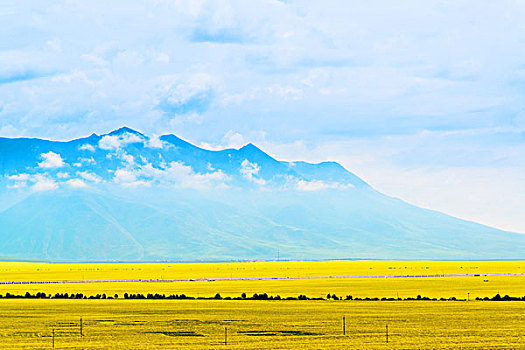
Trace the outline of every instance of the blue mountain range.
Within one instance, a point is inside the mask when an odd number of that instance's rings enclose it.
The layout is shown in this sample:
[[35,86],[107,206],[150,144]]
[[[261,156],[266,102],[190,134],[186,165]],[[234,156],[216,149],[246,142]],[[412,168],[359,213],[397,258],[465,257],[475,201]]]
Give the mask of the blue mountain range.
[[384,195],[336,162],[311,163],[278,161],[251,143],[241,148],[214,151],[200,148],[173,135],[151,137],[125,127],[103,135],[96,135],[64,142],[25,138],[0,138],[0,259],[154,261],[158,260],[189,261],[246,260],[302,259],[525,259],[525,235],[503,231],[417,207]]

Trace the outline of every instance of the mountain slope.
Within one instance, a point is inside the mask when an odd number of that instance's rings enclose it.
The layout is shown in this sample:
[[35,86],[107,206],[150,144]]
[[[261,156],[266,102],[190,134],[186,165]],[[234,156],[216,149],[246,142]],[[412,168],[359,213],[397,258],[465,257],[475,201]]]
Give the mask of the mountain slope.
[[239,149],[212,151],[197,147],[173,135],[166,135],[154,139],[128,128],[123,128],[104,135],[95,135],[67,142],[57,142],[34,139],[0,139],[0,256],[8,258],[84,260],[175,260],[179,261],[218,260],[275,259],[278,251],[282,259],[525,259],[525,235],[506,232],[417,207],[383,195],[335,162],[311,163],[278,161],[250,143]]
[[107,187],[103,193],[63,189],[33,195],[0,214],[0,255],[21,258],[84,260],[213,260],[274,259],[279,249],[282,259],[361,258],[386,259],[522,259],[525,236],[505,232],[415,207],[369,190],[358,190],[351,193],[329,190],[324,193],[269,192],[262,194],[257,191],[214,191],[213,196],[203,196],[197,191],[163,190],[163,195],[138,196],[131,193],[124,195]]

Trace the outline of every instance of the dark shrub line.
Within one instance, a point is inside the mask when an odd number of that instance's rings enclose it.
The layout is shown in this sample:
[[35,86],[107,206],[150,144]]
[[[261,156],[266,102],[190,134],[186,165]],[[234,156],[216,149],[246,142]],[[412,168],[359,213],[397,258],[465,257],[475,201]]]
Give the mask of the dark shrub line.
[[116,293],[114,296],[106,296],[106,294],[98,294],[90,296],[85,295],[82,293],[73,293],[71,294],[65,293],[47,294],[42,292],[38,292],[34,294],[27,292],[23,295],[16,295],[8,292],[4,295],[0,294],[0,298],[7,299],[115,299],[119,297]]
[[525,296],[520,298],[521,297],[512,297],[508,295],[501,297],[500,294],[496,294],[493,298],[484,297],[484,298],[477,297],[476,300],[491,301],[525,301]]
[[141,294],[132,294],[124,293],[124,299],[187,299],[208,300],[212,299],[217,300],[325,300],[322,298],[309,298],[304,295],[300,295],[297,297],[282,297],[278,295],[274,296],[269,295],[266,293],[259,294],[255,293],[250,297],[246,296],[246,293],[242,293],[241,297],[223,297],[218,293],[212,297],[195,297],[187,296],[184,294],[177,295],[179,294],[166,295],[164,294],[149,294],[145,295]]
[[[124,293],[123,298],[130,299],[179,300],[189,299],[196,300],[320,300],[351,301],[411,301],[415,300],[432,301],[466,301],[466,299],[458,299],[454,297],[448,298],[435,298],[423,297],[419,294],[416,298],[411,297],[403,298],[379,298],[375,297],[371,298],[367,297],[363,298],[348,296],[344,297],[340,297],[334,294],[329,294],[324,298],[311,298],[301,294],[296,297],[282,297],[278,295],[274,296],[264,293],[258,294],[256,293],[251,296],[247,296],[246,293],[242,293],[240,297],[223,297],[218,293],[212,297],[194,297],[183,294],[172,294],[168,295],[155,293],[141,294],[132,294]],[[118,299],[120,295],[107,296],[105,293],[88,296],[81,293],[64,293],[48,294],[41,292],[34,294],[27,292],[22,295],[11,294],[9,292],[4,295],[0,294],[0,299]],[[508,295],[503,296],[496,294],[493,298],[486,297],[482,298],[478,297],[474,300],[483,301],[525,301],[525,296],[521,297],[512,297]]]

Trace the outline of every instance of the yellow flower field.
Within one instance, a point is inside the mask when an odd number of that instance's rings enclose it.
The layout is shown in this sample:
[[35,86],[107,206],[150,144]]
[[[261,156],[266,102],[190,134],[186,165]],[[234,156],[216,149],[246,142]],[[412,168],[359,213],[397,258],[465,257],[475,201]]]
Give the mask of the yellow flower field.
[[525,273],[525,261],[310,261],[273,261],[268,262],[239,262],[217,263],[42,263],[20,262],[0,262],[0,281],[46,280],[67,279],[71,280],[94,279],[137,279],[204,278],[266,277],[315,276],[370,275],[409,275],[432,274],[474,274],[497,273]]
[[[172,349],[176,348],[197,349],[459,349],[523,349],[525,329],[525,302],[462,302],[404,301],[382,302],[306,301],[236,301],[192,300],[160,301],[146,300],[0,300],[0,341],[3,349],[52,349],[53,329],[55,333],[55,349]],[[343,334],[343,315],[346,322],[345,336]],[[80,331],[80,318],[82,318],[82,337]],[[386,329],[388,325],[388,343],[386,343]]]
[[[71,293],[119,295],[118,299],[107,300],[19,299],[0,299],[0,343],[3,349],[50,349],[53,345],[59,349],[346,349],[525,349],[525,301],[475,301],[475,297],[492,297],[497,294],[523,297],[525,289],[525,261],[464,262],[406,261],[330,261],[325,262],[278,262],[121,264],[31,263],[9,262],[0,263],[0,282],[117,280],[160,279],[189,279],[176,282],[118,282],[35,284],[0,284],[0,294]],[[211,297],[218,293],[223,297],[239,297],[244,291],[249,297],[254,293],[266,293],[270,295],[322,297],[332,293],[338,296],[404,298],[420,295],[435,298],[458,298],[466,301],[350,301],[316,300],[298,301],[222,300],[123,300],[124,293],[184,294],[195,297]],[[311,279],[256,279],[265,277],[322,277]],[[491,275],[511,272],[518,275]],[[404,277],[370,277],[395,275]],[[345,278],[341,276],[362,276],[358,278]],[[234,280],[237,278],[255,278],[248,280]],[[232,280],[213,280],[224,277]],[[343,316],[346,324],[343,333]],[[191,281],[203,278],[207,281]]]
[[[525,273],[525,261],[519,261],[343,261],[297,262],[286,262],[192,263],[157,263],[135,264],[113,263],[101,264],[69,263],[32,263],[6,262],[0,263],[0,282],[23,281],[165,279],[194,279],[207,278],[211,280],[207,281],[160,282],[141,283],[133,282],[53,284],[0,284],[0,294],[10,293],[17,294],[42,292],[51,293],[83,293],[89,295],[106,293],[108,295],[130,293],[184,294],[196,297],[202,296],[209,297],[219,293],[223,296],[235,297],[244,292],[250,295],[254,293],[266,293],[286,297],[304,294],[310,297],[323,297],[330,293],[339,296],[405,298],[419,295],[440,298],[456,297],[462,299],[508,294],[514,296],[525,296],[525,275],[501,276],[483,276],[492,273]],[[469,274],[469,277],[348,278],[333,278],[338,276],[440,275]],[[214,280],[220,278],[306,277],[320,276],[333,277],[320,279]]]

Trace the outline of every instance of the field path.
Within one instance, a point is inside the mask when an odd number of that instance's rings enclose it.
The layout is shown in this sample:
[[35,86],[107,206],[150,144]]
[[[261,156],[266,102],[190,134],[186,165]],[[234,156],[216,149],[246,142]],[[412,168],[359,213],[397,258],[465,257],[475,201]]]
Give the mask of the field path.
[[48,284],[64,284],[87,283],[103,283],[126,282],[144,282],[142,283],[171,282],[216,281],[243,281],[266,280],[299,280],[322,279],[341,279],[364,278],[423,278],[456,277],[468,277],[491,276],[524,276],[525,273],[485,273],[483,274],[430,274],[408,275],[361,275],[339,276],[303,276],[281,277],[249,277],[213,278],[202,278],[158,279],[119,279],[97,280],[61,280],[39,281],[6,281],[0,282],[0,285]]

